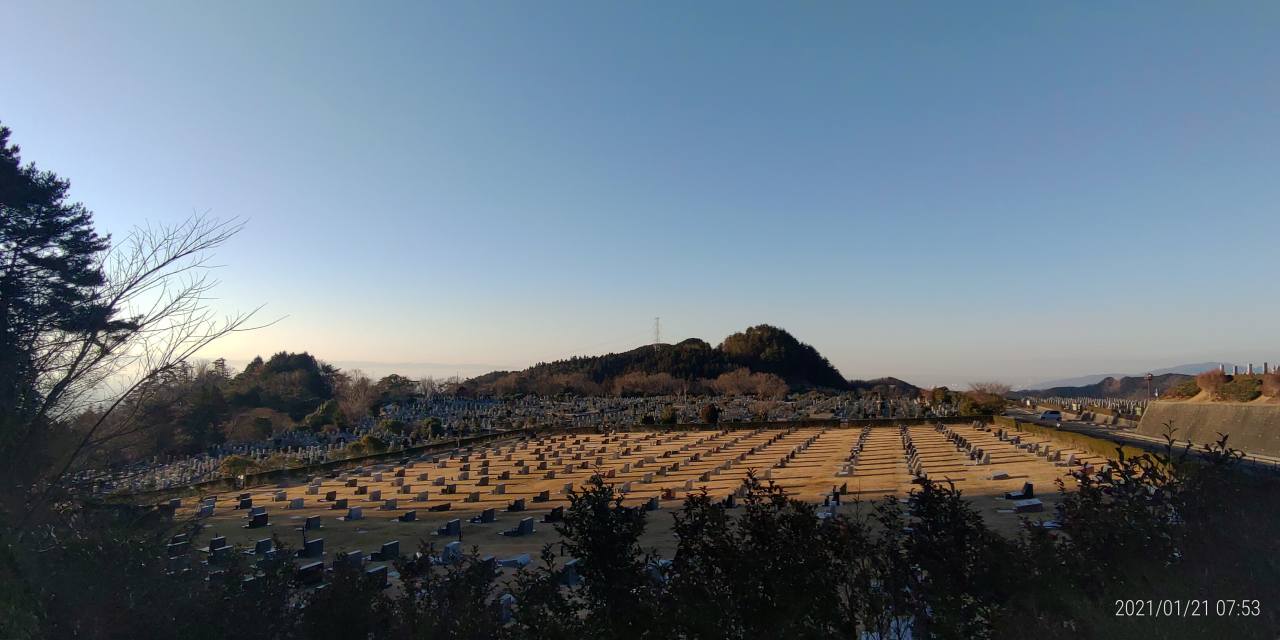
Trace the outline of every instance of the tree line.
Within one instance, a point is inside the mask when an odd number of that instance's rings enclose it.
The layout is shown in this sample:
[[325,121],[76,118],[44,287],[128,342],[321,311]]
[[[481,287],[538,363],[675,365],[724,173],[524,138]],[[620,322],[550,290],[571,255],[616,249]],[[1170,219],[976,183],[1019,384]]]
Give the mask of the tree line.
[[736,378],[754,375],[763,376],[749,387],[773,394],[812,389],[849,390],[854,387],[815,348],[798,340],[785,330],[768,325],[758,325],[730,335],[717,347],[695,337],[675,344],[655,344],[620,353],[580,357],[540,364],[518,372],[493,372],[467,382],[480,393],[498,395],[523,393],[549,396],[567,392],[582,395],[669,395],[681,393],[724,393],[720,387],[730,386],[733,393],[742,392]]

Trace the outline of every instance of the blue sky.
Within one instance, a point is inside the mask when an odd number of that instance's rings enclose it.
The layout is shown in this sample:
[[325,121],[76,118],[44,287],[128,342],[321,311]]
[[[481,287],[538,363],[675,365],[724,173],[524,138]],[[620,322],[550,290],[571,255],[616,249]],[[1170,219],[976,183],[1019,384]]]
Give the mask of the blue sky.
[[716,343],[730,332],[762,322],[783,326],[820,349],[849,377],[895,375],[924,384],[998,378],[1009,382],[1209,360],[1278,361],[1276,260],[1280,222],[1280,6],[1273,3],[541,3],[14,3],[3,8],[8,60],[0,68],[0,117],[28,158],[69,178],[102,227],[120,235],[138,222],[174,222],[194,212],[247,219],[249,228],[220,252],[220,308],[245,310],[266,302],[265,318],[288,317],[271,328],[225,340],[211,354],[239,359],[283,349],[308,350],[328,360],[442,364],[441,371],[520,366],[576,353],[626,349],[651,341],[653,316],[662,316],[666,340],[697,336]]

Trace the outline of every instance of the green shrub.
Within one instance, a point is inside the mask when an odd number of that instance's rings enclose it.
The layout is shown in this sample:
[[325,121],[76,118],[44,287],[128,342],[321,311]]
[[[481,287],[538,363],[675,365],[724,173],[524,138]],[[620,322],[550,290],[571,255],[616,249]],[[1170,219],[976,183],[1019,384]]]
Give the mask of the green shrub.
[[384,452],[387,448],[387,444],[380,438],[371,434],[367,434],[358,441],[358,444],[363,444],[366,451],[370,453],[379,453]]
[[1164,394],[1166,398],[1176,399],[1180,398],[1187,399],[1194,397],[1200,392],[1200,387],[1197,379],[1193,378],[1176,385],[1167,390]]
[[675,424],[678,419],[678,414],[673,406],[667,405],[661,412],[659,420],[662,424]]
[[379,429],[398,435],[402,435],[408,429],[408,425],[404,422],[400,420],[391,418],[384,418],[378,422]]
[[1260,396],[1262,381],[1258,376],[1237,375],[1232,377],[1220,387],[1215,399],[1227,401],[1246,402],[1253,400]]
[[418,435],[425,438],[430,437],[438,437],[444,435],[444,430],[443,425],[439,418],[433,416],[422,419],[416,424],[416,430]]
[[338,404],[335,400],[331,399],[322,403],[318,408],[303,419],[301,426],[306,429],[313,431],[320,431],[329,426],[340,427],[344,426],[345,418],[339,409]]
[[223,459],[219,468],[222,475],[232,477],[255,472],[259,470],[259,465],[251,459],[237,455],[232,455]]

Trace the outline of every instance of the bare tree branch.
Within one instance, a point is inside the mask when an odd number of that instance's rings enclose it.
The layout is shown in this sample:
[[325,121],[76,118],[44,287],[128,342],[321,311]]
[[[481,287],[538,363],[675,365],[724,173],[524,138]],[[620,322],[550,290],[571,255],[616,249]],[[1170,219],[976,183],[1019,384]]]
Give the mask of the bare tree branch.
[[[37,368],[37,388],[42,399],[23,441],[24,445],[41,430],[65,423],[97,403],[105,406],[91,422],[76,431],[73,446],[54,461],[31,487],[34,491],[26,506],[23,522],[58,489],[66,487],[65,477],[97,445],[130,433],[134,415],[118,415],[120,408],[143,393],[150,383],[174,371],[202,349],[228,334],[257,329],[274,323],[251,325],[261,306],[249,312],[219,317],[210,306],[217,281],[210,277],[211,253],[245,227],[240,220],[219,221],[197,214],[176,226],[144,226],[133,230],[100,259],[106,279],[86,304],[112,311],[107,321],[86,332],[47,329],[34,336],[33,360]],[[106,424],[113,424],[113,434],[102,433]]]

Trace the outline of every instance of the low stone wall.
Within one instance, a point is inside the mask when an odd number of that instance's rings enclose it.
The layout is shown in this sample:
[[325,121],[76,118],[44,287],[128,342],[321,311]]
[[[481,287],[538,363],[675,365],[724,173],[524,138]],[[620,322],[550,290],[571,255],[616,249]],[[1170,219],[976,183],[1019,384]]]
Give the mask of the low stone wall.
[[1246,452],[1271,456],[1280,456],[1280,404],[1211,403],[1159,401],[1149,404],[1138,427],[1138,433],[1159,437],[1164,435],[1166,423],[1171,423],[1175,429],[1174,438],[1202,444],[1218,441],[1220,433],[1229,435],[1228,445]]

